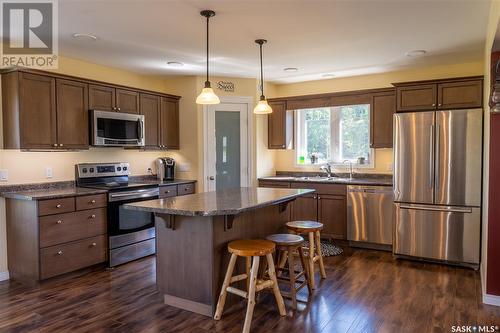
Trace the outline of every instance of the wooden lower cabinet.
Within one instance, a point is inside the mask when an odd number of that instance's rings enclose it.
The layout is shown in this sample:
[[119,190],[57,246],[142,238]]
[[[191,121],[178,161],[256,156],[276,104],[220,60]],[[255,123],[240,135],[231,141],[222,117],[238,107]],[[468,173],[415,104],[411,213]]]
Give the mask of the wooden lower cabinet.
[[346,196],[334,195],[318,195],[318,219],[324,226],[322,231],[322,235],[337,239],[347,239],[347,205]]
[[165,198],[186,195],[195,193],[195,183],[193,182],[191,183],[187,183],[183,184],[175,185],[160,186],[159,191],[159,198]]
[[305,220],[318,221],[318,203],[316,194],[311,195],[303,196],[298,198],[292,203],[291,208],[291,219],[296,221],[297,220]]
[[340,184],[311,183],[307,182],[294,182],[267,180],[259,180],[259,187],[282,188],[289,188],[316,189],[315,193],[297,198],[291,203],[290,220],[307,220],[318,221],[324,224],[321,237],[337,239],[347,239],[347,208],[346,185]]
[[7,243],[8,267],[11,278],[31,283],[107,261],[107,221],[106,194],[97,194],[41,200],[6,199]]

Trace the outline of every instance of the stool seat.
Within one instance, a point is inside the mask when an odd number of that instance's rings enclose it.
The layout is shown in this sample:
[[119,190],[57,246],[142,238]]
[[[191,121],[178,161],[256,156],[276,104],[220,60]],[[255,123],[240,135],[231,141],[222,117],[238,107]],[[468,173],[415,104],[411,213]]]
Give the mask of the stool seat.
[[271,253],[275,251],[275,244],[269,240],[253,239],[246,239],[244,240],[237,240],[233,241],[228,244],[228,251],[235,254],[239,256],[247,257],[252,256],[264,256]]
[[288,229],[298,233],[305,233],[318,231],[322,230],[323,226],[323,224],[319,222],[313,221],[290,221],[292,222],[287,222],[286,225]]
[[274,234],[267,236],[266,239],[275,243],[276,245],[281,246],[293,246],[302,244],[304,242],[304,238],[298,235],[290,234]]

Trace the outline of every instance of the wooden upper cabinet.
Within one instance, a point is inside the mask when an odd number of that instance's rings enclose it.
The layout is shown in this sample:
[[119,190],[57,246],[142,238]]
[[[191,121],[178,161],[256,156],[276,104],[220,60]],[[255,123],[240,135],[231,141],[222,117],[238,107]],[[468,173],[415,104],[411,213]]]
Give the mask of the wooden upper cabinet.
[[140,114],[145,115],[145,143],[146,147],[158,147],[160,144],[160,97],[155,95],[145,94],[140,93]]
[[116,89],[110,86],[105,86],[90,84],[89,87],[89,109],[93,110],[108,111],[115,111],[116,106],[115,101]]
[[56,79],[57,103],[57,140],[59,148],[84,149],[88,148],[89,144],[88,109],[88,84],[82,82],[60,79]]
[[347,208],[346,196],[336,195],[318,195],[318,219],[324,226],[322,232],[323,235],[338,239],[347,239]]
[[287,106],[286,101],[268,101],[273,111],[271,114],[268,114],[268,149],[289,149],[293,148],[293,111],[287,111]]
[[468,108],[473,108],[482,107],[482,80],[474,80],[472,81],[456,82],[442,83],[438,84],[438,109]]
[[168,149],[180,149],[179,128],[179,101],[177,100],[161,97],[160,110],[160,147]]
[[[56,88],[55,79],[47,76],[24,73],[19,73],[19,134],[20,147],[8,147],[8,143],[6,144],[7,148],[42,149],[52,148],[57,145],[56,120]],[[16,130],[4,127],[4,131]]]
[[396,111],[396,97],[395,93],[387,93],[385,94],[375,94],[373,97],[370,122],[371,126],[370,137],[370,148],[393,148],[393,115]]
[[450,110],[455,109],[478,108],[482,107],[482,77],[469,77],[467,78],[460,78],[439,80],[402,83],[395,83],[397,94],[397,112],[414,111]]
[[409,111],[428,110],[432,110],[436,108],[437,102],[437,84],[424,84],[420,85],[397,87],[397,111]]
[[136,91],[121,89],[116,89],[116,104],[115,102],[116,107],[115,111],[139,114],[139,96],[140,94]]

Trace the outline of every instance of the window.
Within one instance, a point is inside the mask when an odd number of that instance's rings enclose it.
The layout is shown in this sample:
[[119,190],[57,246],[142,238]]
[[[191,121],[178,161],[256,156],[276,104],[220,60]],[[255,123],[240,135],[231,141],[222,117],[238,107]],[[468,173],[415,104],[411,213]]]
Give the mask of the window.
[[342,163],[346,160],[368,166],[373,165],[373,153],[370,147],[370,104],[361,104],[344,106],[302,109],[296,111],[297,123],[296,121],[297,141],[297,164],[320,164],[328,162],[332,162],[338,164]]

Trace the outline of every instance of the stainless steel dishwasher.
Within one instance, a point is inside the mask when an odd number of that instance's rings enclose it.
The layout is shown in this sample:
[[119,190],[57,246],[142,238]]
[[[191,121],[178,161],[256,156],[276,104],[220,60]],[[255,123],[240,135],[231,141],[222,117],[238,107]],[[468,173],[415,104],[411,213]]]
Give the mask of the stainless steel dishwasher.
[[393,199],[393,190],[391,186],[359,186],[349,185],[347,188],[347,237],[349,241],[360,242],[367,244],[392,245],[394,208]]

